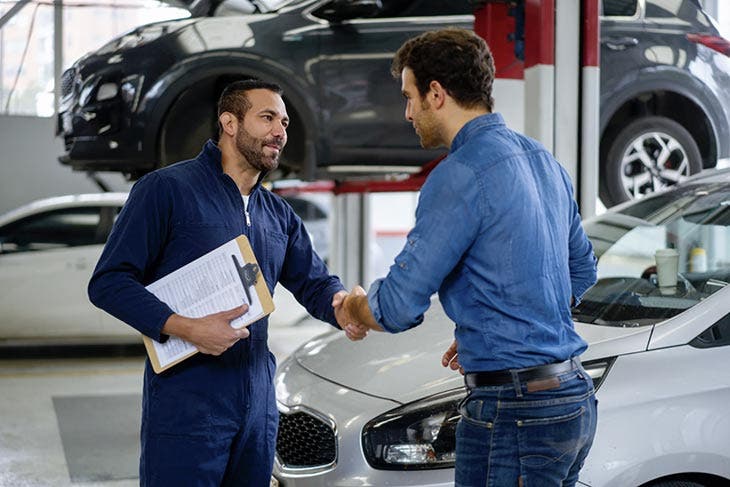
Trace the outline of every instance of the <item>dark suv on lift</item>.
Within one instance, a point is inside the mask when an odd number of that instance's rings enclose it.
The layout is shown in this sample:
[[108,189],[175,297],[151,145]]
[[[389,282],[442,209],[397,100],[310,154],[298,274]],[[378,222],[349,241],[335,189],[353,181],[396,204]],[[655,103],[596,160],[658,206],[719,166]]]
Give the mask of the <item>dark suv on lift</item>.
[[[189,4],[193,18],[156,23],[135,29],[80,59],[63,74],[58,130],[65,140],[65,151],[60,160],[78,170],[113,170],[136,177],[157,167],[195,156],[205,139],[216,134],[215,101],[225,83],[248,75],[275,81],[283,86],[291,122],[290,139],[282,166],[304,178],[336,178],[345,173],[414,170],[440,153],[421,149],[410,125],[403,121],[403,100],[388,71],[392,55],[404,40],[423,31],[448,26],[473,28],[472,1],[462,0],[237,0],[237,14],[231,15],[232,0],[198,0]],[[650,192],[730,156],[730,47],[696,0],[604,0],[601,22],[601,197],[609,205]],[[522,0],[513,2],[519,10]]]

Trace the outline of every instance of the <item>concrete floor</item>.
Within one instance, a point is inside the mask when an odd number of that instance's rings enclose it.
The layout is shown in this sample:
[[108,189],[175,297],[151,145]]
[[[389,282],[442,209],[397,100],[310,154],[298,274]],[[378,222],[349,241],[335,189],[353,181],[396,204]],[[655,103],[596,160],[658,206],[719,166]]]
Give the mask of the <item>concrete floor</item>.
[[[86,487],[130,487],[138,485],[137,472],[141,390],[144,356],[119,358],[18,359],[0,360],[0,487],[61,487],[79,485]],[[309,338],[331,329],[329,325],[310,318],[293,325],[271,324],[269,343],[279,362]]]

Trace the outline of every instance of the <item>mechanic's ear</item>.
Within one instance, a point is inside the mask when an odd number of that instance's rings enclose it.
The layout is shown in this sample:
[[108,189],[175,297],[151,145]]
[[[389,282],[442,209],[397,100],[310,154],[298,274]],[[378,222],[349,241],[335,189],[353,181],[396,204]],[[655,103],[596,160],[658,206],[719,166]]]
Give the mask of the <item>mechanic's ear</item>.
[[230,136],[234,136],[237,131],[237,124],[238,120],[232,113],[228,112],[223,112],[219,117],[219,121],[222,127],[224,132]]

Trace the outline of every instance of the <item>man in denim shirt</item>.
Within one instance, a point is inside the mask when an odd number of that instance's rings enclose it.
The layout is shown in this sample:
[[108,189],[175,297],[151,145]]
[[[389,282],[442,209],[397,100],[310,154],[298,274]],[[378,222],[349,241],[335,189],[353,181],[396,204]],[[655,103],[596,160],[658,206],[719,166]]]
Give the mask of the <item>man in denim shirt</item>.
[[[341,312],[332,307],[332,297],[345,293],[339,278],[331,275],[315,252],[301,220],[283,199],[260,186],[263,175],[277,167],[279,156],[287,140],[288,117],[279,86],[257,80],[234,82],[223,91],[218,106],[220,132],[218,143],[208,140],[198,157],[153,172],[138,180],[118,218],[89,284],[90,301],[149,337],[161,341],[171,334],[193,343],[202,352],[157,375],[153,372],[148,359],[145,367],[141,432],[140,485],[167,487],[269,486],[272,471],[278,420],[273,382],[275,359],[268,347],[268,318],[264,318],[243,328],[234,329],[229,322],[246,311],[246,306],[198,318],[181,317],[144,287],[243,233],[248,237],[269,291],[273,292],[277,281],[283,284],[312,315],[337,327]],[[362,337],[349,333],[351,340]]]
[[406,105],[405,118],[412,123],[425,148],[449,147],[449,155],[436,166],[423,185],[416,214],[416,224],[386,278],[375,281],[366,296],[348,296],[343,303],[352,323],[365,323],[368,328],[396,333],[419,325],[436,291],[448,316],[456,322],[455,341],[443,357],[443,365],[463,371],[469,394],[461,406],[462,418],[456,430],[456,486],[573,486],[596,433],[596,404],[591,381],[576,359],[588,346],[574,330],[570,309],[596,279],[595,256],[584,232],[567,173],[541,144],[507,128],[500,114],[492,113],[493,59],[485,42],[471,31],[448,29],[423,34],[406,42],[396,54],[392,68],[394,76],[401,78]]

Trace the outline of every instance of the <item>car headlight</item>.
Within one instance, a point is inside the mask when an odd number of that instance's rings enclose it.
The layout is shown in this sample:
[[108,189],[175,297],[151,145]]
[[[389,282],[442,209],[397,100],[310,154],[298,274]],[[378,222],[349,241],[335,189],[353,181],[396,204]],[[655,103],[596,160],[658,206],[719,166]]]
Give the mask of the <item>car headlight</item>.
[[125,78],[121,81],[121,95],[124,102],[128,104],[132,111],[136,111],[138,104],[142,85],[144,81],[144,75],[133,75]]
[[107,82],[100,85],[97,91],[96,96],[96,101],[103,101],[115,98],[119,92],[119,88],[116,82]]
[[93,93],[96,88],[99,81],[98,77],[92,76],[85,81],[81,87],[78,102],[79,106],[83,107],[87,105],[91,102]]
[[460,417],[457,404],[466,396],[466,390],[461,388],[441,393],[400,407],[371,420],[363,429],[362,443],[367,461],[373,468],[392,470],[452,468],[454,466],[455,452],[456,426]]

